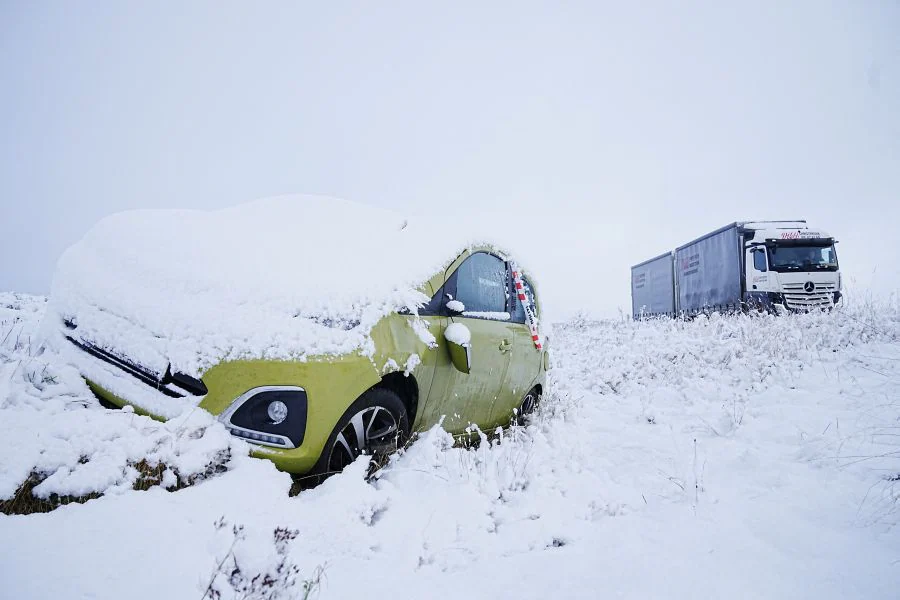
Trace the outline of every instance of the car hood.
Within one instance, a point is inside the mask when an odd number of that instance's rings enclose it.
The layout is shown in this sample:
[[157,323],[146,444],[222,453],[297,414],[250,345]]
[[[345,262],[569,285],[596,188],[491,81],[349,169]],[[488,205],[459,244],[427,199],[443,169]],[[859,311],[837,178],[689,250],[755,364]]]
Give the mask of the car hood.
[[427,227],[384,210],[335,199],[304,196],[291,196],[253,202],[220,211],[155,210],[120,213],[102,220],[85,237],[62,254],[55,273],[45,331],[55,329],[126,358],[160,374],[169,369],[197,377],[219,361],[233,359],[283,359],[372,350],[369,332],[381,317],[403,307],[413,310],[426,299],[423,284],[454,255]]

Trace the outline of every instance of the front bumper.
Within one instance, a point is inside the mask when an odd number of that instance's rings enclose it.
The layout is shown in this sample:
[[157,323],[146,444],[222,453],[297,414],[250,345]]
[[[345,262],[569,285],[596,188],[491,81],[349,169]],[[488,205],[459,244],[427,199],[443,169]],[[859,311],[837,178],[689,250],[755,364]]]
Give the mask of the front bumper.
[[307,404],[304,435],[300,438],[295,437],[297,448],[280,448],[257,445],[253,440],[238,436],[251,444],[251,455],[272,460],[280,470],[298,474],[305,473],[314,468],[336,423],[353,400],[378,381],[378,376],[369,359],[361,356],[338,357],[325,361],[277,361],[261,360],[225,362],[215,366],[203,374],[203,381],[208,388],[205,396],[186,395],[175,397],[142,380],[124,369],[99,358],[70,343],[61,333],[59,341],[53,344],[66,362],[76,367],[97,396],[118,407],[132,406],[137,413],[162,421],[171,419],[200,407],[215,416],[223,415],[241,394],[262,386],[299,386],[308,392],[310,400]]
[[[314,468],[321,453],[321,447],[317,449],[308,444],[295,449],[281,449],[254,444],[252,441],[238,436],[234,436],[249,443],[251,456],[271,460],[279,470],[291,473],[306,473]],[[100,384],[86,377],[85,380],[87,384],[96,395],[111,404],[120,408],[131,406],[137,414],[143,415],[161,421],[165,421],[169,418],[150,412],[138,404],[112,393]]]

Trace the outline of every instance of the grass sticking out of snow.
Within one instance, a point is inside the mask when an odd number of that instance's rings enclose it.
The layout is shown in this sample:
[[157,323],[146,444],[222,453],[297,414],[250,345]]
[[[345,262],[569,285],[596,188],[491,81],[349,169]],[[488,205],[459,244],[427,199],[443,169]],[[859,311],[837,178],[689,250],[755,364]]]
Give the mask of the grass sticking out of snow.
[[34,494],[34,490],[47,476],[32,472],[16,491],[12,498],[0,501],[0,513],[8,515],[28,515],[38,513],[47,513],[59,507],[74,503],[80,504],[92,499],[100,498],[101,494],[93,493],[82,496],[76,496],[52,494],[47,498],[42,498]]
[[[145,491],[157,487],[172,492],[187,488],[208,478],[225,472],[231,457],[228,452],[223,452],[217,459],[209,463],[203,472],[183,476],[163,463],[152,463],[145,459],[127,465],[123,477],[134,481],[130,488],[135,491]],[[104,493],[92,492],[81,495],[60,494],[53,492],[47,494],[35,493],[48,478],[49,474],[32,471],[16,491],[12,498],[0,501],[0,513],[10,515],[27,515],[37,513],[48,513],[62,506],[73,504],[81,504],[102,497]],[[82,460],[80,464],[85,465],[88,460]]]
[[[220,600],[231,597],[247,600],[253,599],[268,600],[306,600],[319,590],[325,572],[322,566],[315,567],[309,579],[302,579],[300,568],[290,558],[289,550],[300,531],[283,527],[274,527],[272,534],[272,550],[266,560],[259,560],[259,548],[247,543],[247,534],[243,525],[230,524],[222,516],[214,525],[217,532],[231,535],[230,543],[218,561],[203,595],[203,600]],[[248,561],[245,546],[249,546],[253,556]]]

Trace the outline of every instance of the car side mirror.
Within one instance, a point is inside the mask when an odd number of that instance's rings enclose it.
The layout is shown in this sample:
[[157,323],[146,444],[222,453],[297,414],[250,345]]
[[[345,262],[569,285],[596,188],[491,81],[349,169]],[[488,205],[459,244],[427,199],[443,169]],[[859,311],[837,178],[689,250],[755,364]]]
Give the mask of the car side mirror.
[[470,374],[472,361],[471,354],[471,332],[463,323],[451,323],[444,331],[444,337],[447,343],[449,353],[451,361],[455,368],[461,372],[466,374]]

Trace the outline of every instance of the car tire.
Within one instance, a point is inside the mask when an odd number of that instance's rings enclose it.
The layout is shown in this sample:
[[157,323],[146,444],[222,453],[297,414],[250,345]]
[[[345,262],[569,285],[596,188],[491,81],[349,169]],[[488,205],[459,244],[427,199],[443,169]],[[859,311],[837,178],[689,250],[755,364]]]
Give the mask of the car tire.
[[388,456],[404,444],[409,437],[410,425],[406,406],[396,392],[383,388],[372,388],[366,392],[350,406],[338,422],[328,439],[315,471],[320,481],[334,474],[338,473],[364,453],[372,455],[372,463],[376,466],[382,464]]
[[537,387],[534,387],[527,393],[523,397],[517,410],[517,419],[520,420],[534,413],[541,401],[541,395]]

